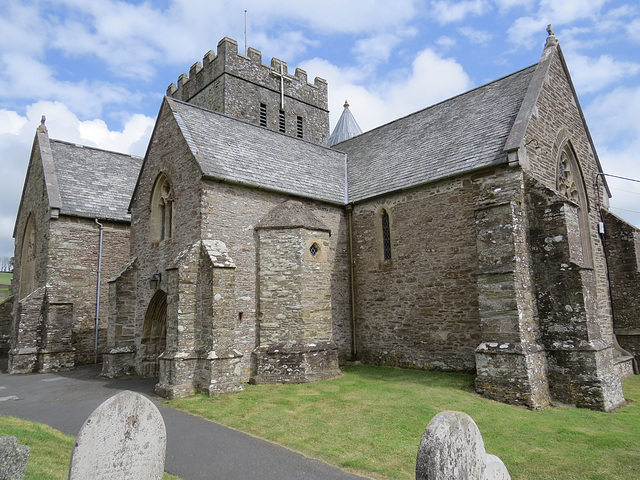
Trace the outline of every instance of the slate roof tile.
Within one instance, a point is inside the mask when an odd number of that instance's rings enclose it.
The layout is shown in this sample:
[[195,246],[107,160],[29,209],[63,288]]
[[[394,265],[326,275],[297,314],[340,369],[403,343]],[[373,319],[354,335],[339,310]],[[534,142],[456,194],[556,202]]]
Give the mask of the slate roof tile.
[[143,159],[139,157],[88,147],[51,139],[50,143],[55,171],[59,186],[60,195],[62,203],[60,213],[77,216],[120,221],[130,221],[130,216],[127,212],[130,200]]
[[348,154],[348,185],[350,202],[355,202],[396,190],[408,188],[457,174],[506,161],[505,143],[519,110],[536,65],[515,73],[350,139],[333,147]]
[[209,110],[173,99],[166,98],[181,129],[204,174],[210,177],[289,193],[305,197],[343,204],[345,199],[345,154],[300,139],[276,132]]

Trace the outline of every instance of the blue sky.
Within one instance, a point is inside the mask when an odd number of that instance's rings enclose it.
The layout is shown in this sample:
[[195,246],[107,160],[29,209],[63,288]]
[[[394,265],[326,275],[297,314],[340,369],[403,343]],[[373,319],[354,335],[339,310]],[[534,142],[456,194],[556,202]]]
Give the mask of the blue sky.
[[[49,137],[143,156],[160,103],[168,85],[227,36],[235,39],[244,51],[245,8],[248,12],[248,45],[261,51],[264,64],[276,57],[287,62],[290,72],[299,67],[307,71],[311,83],[316,75],[328,80],[332,126],[337,121],[346,98],[363,131],[538,62],[546,37],[545,26],[551,23],[567,60],[576,89],[605,172],[640,180],[640,6],[637,1],[575,0],[327,0],[319,1],[293,0],[175,0],[153,1],[75,0],[0,0],[0,163],[2,174],[0,193],[0,257],[13,255],[12,233],[33,138],[42,114],[46,115]],[[640,227],[640,183],[610,178],[612,212]]]

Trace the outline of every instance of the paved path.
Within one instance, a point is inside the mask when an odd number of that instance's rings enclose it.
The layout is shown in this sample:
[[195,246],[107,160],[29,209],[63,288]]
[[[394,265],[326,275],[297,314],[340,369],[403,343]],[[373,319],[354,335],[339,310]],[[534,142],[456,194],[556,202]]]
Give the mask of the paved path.
[[154,395],[153,391],[156,381],[152,379],[125,378],[112,380],[98,377],[99,368],[89,367],[52,374],[10,375],[0,373],[0,414],[17,417],[47,424],[67,434],[75,436],[86,419],[103,401],[121,390],[132,390],[146,395],[158,406],[166,424],[167,434],[167,452],[165,470],[186,480],[352,480],[363,479],[317,461],[308,459],[289,450],[222,426],[159,404],[162,399]]

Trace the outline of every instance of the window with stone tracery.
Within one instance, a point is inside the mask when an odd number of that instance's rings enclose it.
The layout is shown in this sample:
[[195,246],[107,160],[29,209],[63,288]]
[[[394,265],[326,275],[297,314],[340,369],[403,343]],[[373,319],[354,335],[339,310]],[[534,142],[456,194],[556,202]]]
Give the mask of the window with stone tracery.
[[569,150],[565,147],[560,156],[558,168],[557,189],[564,195],[571,200],[579,204],[580,204],[580,196],[578,191],[578,187],[576,183],[576,176],[579,176],[579,172],[574,172],[575,167],[572,164],[571,158]]
[[23,298],[35,290],[35,268],[37,248],[36,241],[36,230],[33,215],[31,214],[28,219],[26,224],[22,241],[20,272],[20,298]]
[[575,155],[569,143],[567,143],[561,151],[558,159],[557,170],[557,180],[556,187],[559,192],[577,205],[577,210],[580,242],[582,251],[582,261],[583,265],[588,266],[592,265],[592,250],[590,236],[589,207],[585,188],[581,172]]
[[156,181],[151,200],[151,237],[153,241],[158,242],[172,237],[173,226],[173,194],[170,182],[164,174],[161,174]]

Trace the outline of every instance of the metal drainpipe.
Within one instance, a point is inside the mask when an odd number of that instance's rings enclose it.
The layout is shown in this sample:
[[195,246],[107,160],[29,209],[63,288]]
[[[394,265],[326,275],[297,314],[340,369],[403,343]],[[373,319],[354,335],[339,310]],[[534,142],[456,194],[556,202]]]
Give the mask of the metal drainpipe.
[[346,207],[348,215],[349,245],[350,284],[351,314],[352,344],[352,360],[356,362],[357,358],[356,331],[356,318],[355,295],[354,263],[353,244],[353,239],[352,216],[353,206],[350,204]]
[[103,241],[103,226],[96,217],[94,222],[98,225],[99,231],[99,245],[98,260],[97,271],[96,294],[95,310],[94,333],[94,363],[98,364],[98,337],[99,325],[100,303],[100,294],[101,272],[102,249]]

